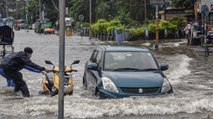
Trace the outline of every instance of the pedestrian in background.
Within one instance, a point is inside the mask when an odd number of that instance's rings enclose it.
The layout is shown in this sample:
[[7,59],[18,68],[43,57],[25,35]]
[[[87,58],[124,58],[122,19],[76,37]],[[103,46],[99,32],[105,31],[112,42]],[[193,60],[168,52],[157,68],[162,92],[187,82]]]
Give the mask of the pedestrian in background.
[[185,34],[187,37],[187,45],[190,45],[191,33],[191,22],[188,22],[184,29],[185,33]]

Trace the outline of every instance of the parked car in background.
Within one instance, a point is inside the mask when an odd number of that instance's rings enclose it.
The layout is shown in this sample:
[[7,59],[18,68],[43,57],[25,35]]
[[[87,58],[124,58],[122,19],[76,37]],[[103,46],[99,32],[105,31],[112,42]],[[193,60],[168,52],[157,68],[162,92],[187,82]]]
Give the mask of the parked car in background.
[[51,33],[49,34],[54,34],[55,33],[55,29],[53,28],[48,28],[44,29],[44,31],[45,34]]
[[44,21],[46,22],[36,22],[34,23],[35,25],[34,31],[37,33],[47,33],[52,32],[50,33],[55,33],[55,29],[53,29],[53,27],[52,22],[48,21]]
[[17,27],[19,27],[19,29],[27,29],[28,27],[27,19],[20,19],[16,21],[17,23]]
[[147,49],[143,47],[123,46],[103,46],[98,46],[94,51],[90,59],[86,62],[84,74],[83,79],[83,87],[91,91],[101,99],[106,98],[120,98],[132,96],[146,96],[159,95],[168,93],[172,93],[173,91],[172,87],[169,81],[163,73],[162,71],[169,69],[167,64],[162,64],[158,65],[158,64],[151,52]]
[[210,31],[207,35],[206,40],[207,38],[207,43],[209,44],[213,44],[213,31]]

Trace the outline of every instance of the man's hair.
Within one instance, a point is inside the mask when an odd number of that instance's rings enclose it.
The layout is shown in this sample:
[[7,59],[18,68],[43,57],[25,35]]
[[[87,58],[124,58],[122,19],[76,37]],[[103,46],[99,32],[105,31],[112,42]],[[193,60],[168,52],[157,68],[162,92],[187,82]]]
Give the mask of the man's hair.
[[28,53],[32,54],[33,52],[32,48],[28,47],[26,47],[25,49],[24,47],[24,52],[27,53]]

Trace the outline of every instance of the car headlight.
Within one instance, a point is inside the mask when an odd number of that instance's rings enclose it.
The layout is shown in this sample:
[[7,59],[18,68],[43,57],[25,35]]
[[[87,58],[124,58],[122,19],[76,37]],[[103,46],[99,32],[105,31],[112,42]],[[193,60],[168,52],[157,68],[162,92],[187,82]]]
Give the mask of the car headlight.
[[108,78],[106,77],[102,77],[103,87],[104,89],[112,92],[118,92],[118,90],[114,83]]
[[164,78],[164,81],[162,86],[161,93],[166,93],[171,90],[171,86],[168,80],[169,79]]

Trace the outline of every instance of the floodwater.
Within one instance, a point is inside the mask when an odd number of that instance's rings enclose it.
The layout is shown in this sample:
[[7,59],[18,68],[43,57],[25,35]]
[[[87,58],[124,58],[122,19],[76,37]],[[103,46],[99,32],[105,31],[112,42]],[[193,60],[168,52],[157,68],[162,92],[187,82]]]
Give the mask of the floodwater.
[[[71,37],[66,37],[65,65],[70,65],[75,60],[81,60],[80,64],[72,66],[73,68],[78,70],[78,72],[73,73],[74,79],[74,92],[73,96],[66,96],[64,100],[64,114],[66,119],[73,118],[96,118],[129,119],[129,118],[140,119],[209,119],[213,118],[213,89],[212,62],[211,57],[207,58],[201,58],[199,59],[191,57],[181,53],[165,54],[154,53],[159,63],[165,63],[169,64],[169,70],[164,72],[174,88],[174,94],[170,95],[155,97],[125,98],[123,99],[110,99],[102,100],[98,99],[90,92],[86,90],[83,90],[82,84],[82,80],[85,62],[89,59],[91,54],[95,47],[87,38],[82,38],[75,36]],[[24,79],[28,85],[32,97],[28,98],[22,98],[19,93],[13,93],[13,89],[6,86],[6,80],[2,77],[0,77],[0,119],[57,119],[58,107],[58,96],[53,97],[37,95],[42,88],[42,78],[45,78],[42,74],[30,72],[26,70],[22,70]],[[44,60],[50,60],[57,65],[59,61],[59,36],[53,35],[36,34],[32,31],[28,32],[24,31],[15,31],[15,41],[14,43],[15,51],[21,50],[25,47],[29,46],[34,49],[32,60],[36,63],[51,69],[51,66],[45,65]]]

